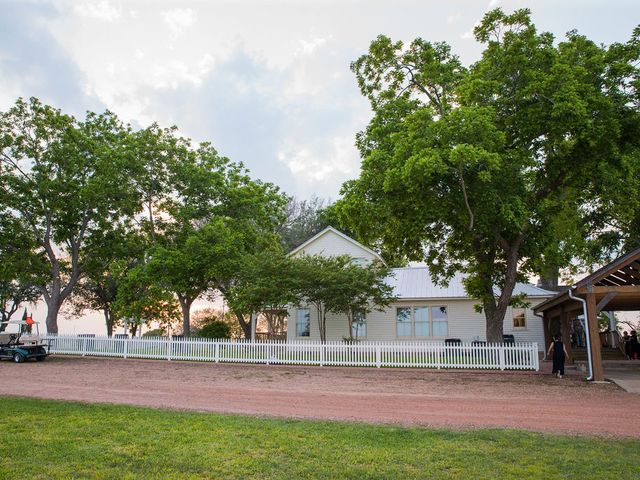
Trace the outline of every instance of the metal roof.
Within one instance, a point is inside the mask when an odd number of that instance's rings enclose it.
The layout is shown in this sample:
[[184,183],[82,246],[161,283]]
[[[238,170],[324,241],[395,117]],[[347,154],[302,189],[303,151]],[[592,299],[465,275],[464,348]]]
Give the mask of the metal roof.
[[[398,268],[392,269],[393,276],[387,278],[387,283],[394,288],[394,295],[399,299],[412,299],[453,298],[469,298],[462,282],[464,274],[456,274],[450,281],[446,287],[434,283],[431,278],[428,268],[424,267],[408,267],[406,268]],[[556,292],[548,291],[531,284],[525,283],[517,283],[513,293],[515,295],[523,293],[531,297],[552,297]],[[501,292],[496,288],[496,296]]]

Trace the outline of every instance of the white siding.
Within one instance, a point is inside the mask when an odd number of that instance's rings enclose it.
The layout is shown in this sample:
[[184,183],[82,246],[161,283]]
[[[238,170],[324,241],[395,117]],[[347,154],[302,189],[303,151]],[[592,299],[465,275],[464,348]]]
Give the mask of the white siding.
[[[448,328],[447,338],[458,338],[465,342],[470,342],[476,340],[486,340],[486,323],[484,314],[475,312],[473,307],[477,302],[470,299],[429,299],[431,300],[398,301],[382,312],[374,311],[367,314],[367,335],[366,340],[377,341],[402,340],[412,340],[407,337],[398,338],[396,334],[396,307],[409,306],[447,306]],[[526,309],[526,329],[513,329],[511,307],[507,311],[504,322],[504,334],[513,334],[517,342],[537,342],[540,350],[544,350],[544,339],[541,319],[533,315],[531,308],[545,299],[530,299],[531,307]],[[349,335],[349,328],[345,315],[339,315],[327,313],[327,341],[338,341]],[[317,312],[312,305],[310,309],[311,325],[309,337],[296,337],[295,323],[296,313],[296,308],[289,309],[289,318],[294,320],[288,321],[288,340],[320,340]],[[440,340],[444,337],[437,337],[433,340]]]
[[349,255],[354,258],[361,258],[372,262],[376,257],[371,252],[361,247],[357,243],[347,240],[329,229],[323,234],[300,250],[295,252],[294,256],[307,255],[316,255],[329,256]]
[[509,307],[505,316],[503,328],[505,334],[513,334],[516,342],[538,342],[539,349],[544,350],[544,334],[543,330],[542,319],[534,315],[532,309],[547,298],[537,299],[528,298],[530,305],[525,311],[525,328],[513,328],[513,309]]

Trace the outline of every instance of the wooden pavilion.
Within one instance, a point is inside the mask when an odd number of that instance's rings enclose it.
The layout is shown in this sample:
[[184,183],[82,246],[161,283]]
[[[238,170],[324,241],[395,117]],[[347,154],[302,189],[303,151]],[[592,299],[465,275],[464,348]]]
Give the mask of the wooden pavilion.
[[598,321],[598,316],[601,311],[640,311],[640,247],[604,266],[590,275],[584,278],[568,289],[534,307],[534,313],[542,317],[545,340],[545,347],[550,344],[553,332],[551,328],[559,326],[563,342],[569,354],[568,362],[572,362],[569,322],[582,313],[586,319],[587,349],[591,363],[592,381],[603,381],[604,377]]

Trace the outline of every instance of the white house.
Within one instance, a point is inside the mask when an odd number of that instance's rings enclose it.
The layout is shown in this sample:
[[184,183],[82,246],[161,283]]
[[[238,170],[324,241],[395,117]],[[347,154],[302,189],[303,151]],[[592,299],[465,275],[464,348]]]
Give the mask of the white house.
[[[428,269],[423,267],[392,268],[394,275],[388,281],[394,288],[394,294],[398,299],[383,312],[373,311],[352,324],[353,333],[360,339],[373,341],[406,340],[441,340],[454,337],[463,341],[486,340],[485,316],[473,310],[478,301],[468,296],[462,283],[462,275],[456,275],[445,288],[432,282]],[[504,320],[504,333],[513,335],[517,342],[538,342],[540,350],[544,349],[544,333],[541,319],[533,314],[532,308],[556,294],[530,284],[518,283],[513,294],[525,293],[530,306],[525,309],[509,307]],[[328,227],[290,252],[290,256],[309,255],[319,255],[334,256],[347,254],[364,263],[376,260],[384,261],[380,255],[332,227]],[[287,326],[287,341],[320,340],[317,313],[313,307],[290,308]],[[327,313],[327,341],[337,341],[349,335],[346,316]]]

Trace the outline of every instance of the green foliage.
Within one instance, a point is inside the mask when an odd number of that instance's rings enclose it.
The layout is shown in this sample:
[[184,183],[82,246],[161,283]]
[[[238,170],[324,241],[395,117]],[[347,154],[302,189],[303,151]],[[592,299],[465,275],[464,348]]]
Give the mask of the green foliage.
[[378,262],[373,262],[365,266],[360,265],[351,257],[347,255],[333,257],[315,256],[304,256],[294,259],[294,270],[296,277],[296,293],[298,297],[298,303],[312,305],[316,308],[321,342],[326,342],[326,312],[340,313],[345,314],[347,319],[347,332],[351,337],[351,325],[354,313],[367,313],[375,309],[382,310],[394,300],[392,296],[392,289],[385,281],[391,271],[385,266]]
[[165,336],[167,333],[166,329],[162,328],[157,328],[155,329],[149,330],[143,333],[142,337],[158,337]]
[[100,115],[88,113],[84,121],[79,121],[32,98],[28,101],[19,98],[14,106],[5,112],[0,113],[0,205],[24,226],[37,256],[46,262],[48,276],[42,279],[40,287],[48,307],[47,326],[50,333],[57,333],[57,314],[62,304],[69,296],[84,271],[84,261],[93,254],[88,245],[96,245],[104,234],[124,216],[135,213],[136,202],[131,190],[132,184],[129,166],[132,162],[128,141],[129,129],[123,126],[110,111]]
[[[11,433],[11,442],[0,443],[0,476],[4,478],[162,478],[323,478],[374,479],[397,478],[467,479],[471,478],[532,479],[634,478],[640,458],[640,443],[637,439],[599,438],[542,434],[516,430],[478,429],[459,431],[335,422],[271,419],[112,405],[100,405],[15,398],[2,398],[4,416],[0,417],[0,428]],[[15,452],[29,452],[28,456],[15,455]]]
[[[407,46],[380,35],[371,45],[368,53],[351,64],[363,95],[369,99],[375,115],[365,131],[358,135],[357,143],[363,158],[360,178],[345,183],[335,210],[361,241],[379,248],[394,264],[410,260],[426,261],[435,280],[445,284],[455,272],[465,272],[467,293],[480,300],[487,319],[487,340],[501,341],[503,321],[516,282],[543,271],[567,265],[573,257],[585,251],[589,223],[583,220],[599,206],[592,196],[602,192],[597,180],[619,169],[625,137],[621,133],[628,118],[637,118],[637,105],[625,84],[637,76],[637,65],[628,60],[624,71],[613,52],[619,46],[603,47],[571,31],[563,42],[555,43],[552,34],[537,32],[527,9],[508,14],[498,9],[488,12],[475,30],[476,39],[486,46],[480,60],[466,69],[447,45],[417,39]],[[612,68],[626,73],[612,75]]]
[[199,331],[198,334],[199,337],[214,339],[226,339],[231,338],[231,329],[229,325],[225,322],[219,320],[215,320],[205,324]]

